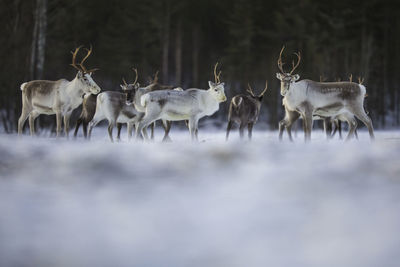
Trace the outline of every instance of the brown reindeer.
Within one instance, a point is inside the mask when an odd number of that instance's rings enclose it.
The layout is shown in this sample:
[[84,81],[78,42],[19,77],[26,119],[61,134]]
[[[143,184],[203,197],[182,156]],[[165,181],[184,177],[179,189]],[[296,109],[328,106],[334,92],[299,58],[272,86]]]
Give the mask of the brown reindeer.
[[266,80],[265,88],[259,95],[255,95],[249,83],[247,89],[248,95],[240,94],[233,97],[231,101],[229,109],[228,122],[226,134],[226,140],[228,140],[230,131],[234,123],[240,124],[239,125],[240,138],[243,138],[244,134],[244,130],[247,125],[248,131],[248,137],[250,141],[252,137],[252,130],[254,125],[257,121],[259,116],[261,105],[262,100],[266,91],[267,91],[268,85]]

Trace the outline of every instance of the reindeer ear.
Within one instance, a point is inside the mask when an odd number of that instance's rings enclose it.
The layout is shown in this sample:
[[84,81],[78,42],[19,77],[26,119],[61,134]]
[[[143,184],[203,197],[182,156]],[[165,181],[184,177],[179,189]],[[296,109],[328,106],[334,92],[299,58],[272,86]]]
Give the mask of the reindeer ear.
[[213,81],[208,81],[209,87],[211,88],[215,87],[215,83],[211,82]]
[[225,83],[223,82],[220,84],[223,88],[225,85]]
[[296,81],[300,79],[300,75],[297,74],[293,76],[292,81]]
[[282,79],[282,77],[281,73],[276,73],[276,77],[280,80]]
[[83,77],[83,73],[80,71],[78,71],[76,76],[79,78]]
[[124,90],[124,88],[125,90],[124,85],[120,85],[121,89]]

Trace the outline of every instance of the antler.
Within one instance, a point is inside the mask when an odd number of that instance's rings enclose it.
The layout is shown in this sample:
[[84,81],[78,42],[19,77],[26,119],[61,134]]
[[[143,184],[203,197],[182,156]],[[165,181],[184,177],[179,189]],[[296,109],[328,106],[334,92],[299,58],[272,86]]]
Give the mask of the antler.
[[122,78],[123,81],[125,86],[127,87],[128,85],[124,78]]
[[253,91],[249,83],[248,84],[248,88],[246,90],[250,95],[254,97],[255,96]]
[[265,88],[259,95],[259,96],[263,96],[267,90],[268,88],[268,81],[266,80]]
[[214,71],[215,83],[219,84],[220,83],[220,79],[221,71],[218,72],[218,76],[217,73],[217,67],[219,63],[217,61],[214,67]]
[[[285,46],[283,46],[280,52],[277,64],[279,69],[282,73],[283,74],[285,74],[285,70],[284,72],[283,68],[284,63],[282,61],[282,54],[284,50]],[[301,56],[300,52],[295,53],[293,54],[296,55],[298,59],[296,65],[295,64],[293,60],[292,62],[292,69],[289,74],[290,74],[291,76],[294,71],[299,65],[301,61]]]
[[70,65],[75,68],[79,71],[84,72],[83,68],[82,70],[77,64],[76,66],[76,56],[78,52],[80,49],[81,47],[82,49],[82,45],[78,47],[77,47],[73,53],[71,50],[72,56],[72,63]]
[[153,83],[158,83],[158,74],[159,72],[158,69],[154,76],[154,78],[152,82]]
[[133,83],[133,85],[135,85],[138,79],[138,73],[136,68],[132,68],[136,75],[135,80]]
[[358,81],[360,85],[362,85],[364,81],[364,78],[358,77]]
[[351,74],[350,73],[349,80],[351,83],[352,81],[353,75]]
[[87,54],[82,60],[80,64],[79,64],[82,69],[85,73],[91,73],[99,69],[97,68],[96,68],[88,70],[86,68],[83,64],[91,54],[92,52],[92,45],[90,45],[90,49],[85,48],[87,52]]
[[298,60],[296,65],[295,65],[293,60],[292,62],[292,66],[293,66],[291,71],[290,74],[290,76],[299,65],[301,60],[301,56],[300,52],[296,53],[293,53],[297,56]]
[[284,62],[283,64],[282,59],[282,54],[285,48],[285,46],[283,46],[280,52],[279,57],[277,63],[278,67],[282,74],[286,74],[285,73],[283,69]]

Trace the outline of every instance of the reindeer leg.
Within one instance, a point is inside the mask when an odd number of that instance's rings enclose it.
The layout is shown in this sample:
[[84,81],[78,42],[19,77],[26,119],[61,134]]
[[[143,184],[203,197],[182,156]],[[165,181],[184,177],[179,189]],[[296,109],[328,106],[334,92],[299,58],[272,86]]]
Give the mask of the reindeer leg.
[[150,125],[151,131],[151,140],[154,140],[154,130],[156,123],[156,121],[155,121]]
[[244,129],[246,125],[242,122],[241,121],[239,128],[240,139],[243,139],[244,133]]
[[36,118],[37,118],[39,114],[38,114],[34,111],[32,111],[29,116],[29,121],[30,131],[30,135],[33,136],[35,135],[35,127],[34,122]]
[[285,121],[285,127],[289,137],[289,139],[292,143],[293,141],[292,132],[292,128],[293,124],[297,121],[300,116],[301,115],[297,112],[287,111],[288,116],[288,120]]
[[353,114],[367,126],[369,133],[371,141],[375,139],[373,125],[372,127],[372,122],[368,115],[365,112],[363,108],[356,108],[354,109],[353,110]]
[[56,114],[56,135],[57,139],[59,137],[61,132],[62,116],[60,111],[57,111]]
[[323,121],[324,132],[326,136],[327,139],[329,140],[331,136],[332,130],[332,122],[330,118],[324,118]]
[[349,127],[349,132],[346,138],[346,141],[348,141],[352,139],[355,131],[357,127],[357,122],[355,118],[351,119],[349,119],[347,120]]
[[95,126],[102,120],[104,119],[104,117],[97,114],[95,114],[94,118],[89,122],[88,139],[89,140],[91,139],[92,131]]
[[252,133],[253,125],[255,124],[251,123],[248,123],[248,139],[251,140],[252,138]]
[[21,115],[18,121],[18,135],[21,135],[23,131],[23,127],[26,120],[29,116],[30,111],[25,108],[23,108],[21,114]]
[[127,123],[127,128],[128,140],[130,141],[132,137],[132,131],[134,123],[130,122]]
[[88,137],[88,131],[87,133],[88,126],[88,122],[85,120],[83,120],[82,124],[84,136],[85,139],[89,138]]
[[78,131],[81,124],[82,124],[83,120],[81,117],[79,117],[76,123],[74,134],[74,138],[78,137],[77,136]]
[[117,141],[120,141],[121,140],[120,136],[122,127],[122,123],[117,123]]
[[166,142],[170,142],[172,141],[170,137],[169,138],[169,133],[171,128],[172,122],[170,121],[162,120],[162,125],[164,129],[165,133],[164,134],[163,140],[161,141]]
[[192,116],[189,120],[189,130],[191,137],[192,141],[198,141],[197,129],[198,125],[198,118],[194,116]]
[[113,128],[115,126],[116,122],[114,121],[109,121],[108,131],[109,137],[112,143],[113,142],[114,142],[112,134]]
[[229,120],[228,123],[226,133],[226,139],[225,137],[226,141],[228,141],[230,131],[232,127],[233,123],[233,122]]
[[331,134],[330,138],[333,138],[335,135],[338,129],[338,121],[340,120],[336,119],[335,119],[333,123],[334,124],[334,128],[332,133]]
[[282,141],[283,137],[284,130],[286,127],[286,120],[284,119],[280,121],[279,124],[279,141]]
[[71,112],[67,112],[63,117],[64,117],[64,132],[67,138],[68,140],[69,138],[69,124],[70,120]]
[[305,112],[304,116],[304,120],[305,142],[307,142],[311,141],[311,134],[313,122],[311,109],[308,107],[307,106]]

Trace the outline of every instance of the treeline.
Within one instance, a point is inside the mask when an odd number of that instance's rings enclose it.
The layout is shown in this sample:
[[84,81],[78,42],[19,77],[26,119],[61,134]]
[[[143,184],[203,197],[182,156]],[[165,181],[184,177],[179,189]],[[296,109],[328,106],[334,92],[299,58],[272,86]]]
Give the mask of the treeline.
[[[400,9],[395,1],[367,0],[300,0],[296,1],[282,0],[185,0],[84,0],[2,0],[0,8],[1,32],[0,110],[1,121],[6,132],[14,132],[21,107],[20,84],[31,79],[45,79],[74,78],[75,70],[69,66],[71,59],[70,51],[82,44],[93,45],[94,51],[88,62],[88,66],[101,68],[93,77],[103,90],[118,90],[122,78],[133,79],[132,67],[138,67],[141,84],[146,83],[148,77],[159,70],[161,83],[185,87],[207,88],[207,80],[212,79],[212,65],[218,61],[222,67],[222,80],[226,82],[227,99],[244,90],[249,81],[255,90],[262,90],[267,78],[269,82],[269,90],[266,94],[261,120],[268,123],[274,129],[283,115],[278,80],[274,77],[277,71],[276,62],[281,46],[286,44],[286,62],[291,63],[292,52],[300,51],[303,58],[297,72],[304,78],[327,81],[348,80],[351,73],[354,80],[363,76],[368,95],[366,105],[376,128],[391,127],[400,125],[400,67],[400,21],[397,17]],[[222,121],[226,120],[227,104],[223,104],[216,117]],[[53,123],[53,119],[42,118],[39,123],[44,125]]]

